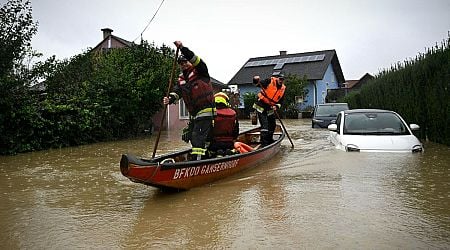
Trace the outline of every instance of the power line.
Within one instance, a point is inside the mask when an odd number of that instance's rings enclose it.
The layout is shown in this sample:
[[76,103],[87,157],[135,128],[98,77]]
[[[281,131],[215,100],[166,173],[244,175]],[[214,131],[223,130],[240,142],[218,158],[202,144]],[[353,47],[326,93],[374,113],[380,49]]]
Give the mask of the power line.
[[[142,41],[142,35],[148,27],[155,17],[161,7],[165,0],[162,0],[159,6],[153,16],[144,29],[140,34],[141,39]],[[138,35],[133,41],[133,42],[140,37]]]

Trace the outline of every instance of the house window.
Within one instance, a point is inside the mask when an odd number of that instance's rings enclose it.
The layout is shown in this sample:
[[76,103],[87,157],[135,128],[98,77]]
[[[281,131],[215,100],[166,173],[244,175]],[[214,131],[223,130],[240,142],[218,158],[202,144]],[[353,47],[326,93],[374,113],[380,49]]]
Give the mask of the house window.
[[188,119],[189,117],[189,113],[187,109],[183,99],[180,99],[179,104],[179,118],[182,119]]

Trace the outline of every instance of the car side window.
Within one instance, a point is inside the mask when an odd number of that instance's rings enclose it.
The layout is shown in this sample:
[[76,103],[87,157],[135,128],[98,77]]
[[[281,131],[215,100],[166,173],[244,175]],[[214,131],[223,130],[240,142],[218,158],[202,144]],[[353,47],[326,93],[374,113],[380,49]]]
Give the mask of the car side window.
[[337,129],[337,133],[340,134],[341,117],[341,113],[338,113],[336,120]]

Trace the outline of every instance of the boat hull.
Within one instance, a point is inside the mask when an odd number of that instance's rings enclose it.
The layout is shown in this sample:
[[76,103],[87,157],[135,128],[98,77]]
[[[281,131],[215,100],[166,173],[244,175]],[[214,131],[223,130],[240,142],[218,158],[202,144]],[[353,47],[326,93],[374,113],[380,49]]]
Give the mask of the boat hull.
[[[185,161],[190,150],[186,150],[157,157],[151,160],[142,159],[129,154],[122,155],[120,165],[121,173],[132,181],[160,188],[166,188],[182,190],[186,190],[222,179],[235,174],[246,169],[256,166],[267,161],[279,152],[282,139],[284,138],[284,133],[278,133],[278,139],[270,145],[248,152],[217,158],[195,161]],[[240,135],[241,141],[249,143],[256,138],[248,135],[256,135],[259,137],[257,130],[254,129]]]

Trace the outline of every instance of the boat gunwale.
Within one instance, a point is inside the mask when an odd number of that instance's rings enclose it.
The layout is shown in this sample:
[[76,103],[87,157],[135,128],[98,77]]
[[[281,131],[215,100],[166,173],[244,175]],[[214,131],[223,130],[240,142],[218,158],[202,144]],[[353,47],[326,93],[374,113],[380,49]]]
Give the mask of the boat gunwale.
[[[256,150],[248,152],[236,154],[234,155],[228,155],[223,157],[207,159],[203,160],[191,161],[187,161],[171,163],[162,163],[164,164],[157,163],[161,166],[161,170],[175,169],[194,165],[211,164],[211,163],[224,162],[242,158],[255,154],[264,153],[262,152],[268,150],[273,147],[274,147],[279,144],[283,140],[276,140],[271,144],[265,147],[256,149]],[[284,136],[280,136],[280,138],[284,138]]]
[[[280,144],[285,137],[285,131],[282,131],[279,137],[273,143],[268,145],[249,152],[241,153],[233,155],[228,155],[223,157],[192,161],[183,161],[171,163],[160,163],[161,160],[169,158],[172,156],[182,155],[188,153],[192,149],[186,149],[181,151],[168,153],[157,157],[152,159],[146,159],[142,158],[132,155],[128,154],[124,154],[129,159],[127,160],[138,168],[148,168],[160,166],[160,171],[166,170],[183,168],[188,167],[205,164],[211,164],[219,162],[224,162],[242,158],[250,156],[254,154],[258,154]],[[253,128],[248,130],[241,133],[240,135],[244,135],[250,133],[259,129],[260,128]]]

